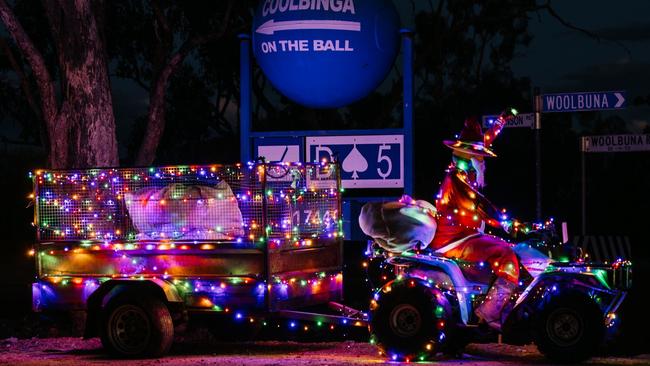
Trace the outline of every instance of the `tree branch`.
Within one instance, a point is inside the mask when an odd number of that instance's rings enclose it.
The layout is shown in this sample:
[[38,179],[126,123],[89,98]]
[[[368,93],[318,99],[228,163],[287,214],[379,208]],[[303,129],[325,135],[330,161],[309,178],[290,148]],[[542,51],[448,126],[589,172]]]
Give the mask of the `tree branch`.
[[56,128],[55,124],[55,120],[57,113],[57,107],[53,81],[47,68],[43,57],[27,34],[10,7],[7,4],[5,0],[0,0],[0,19],[4,23],[7,30],[14,40],[22,54],[29,64],[37,83],[41,98],[41,105],[43,117],[49,130]]
[[33,94],[29,86],[27,78],[21,66],[18,62],[13,52],[9,46],[6,42],[4,38],[0,38],[0,49],[2,49],[7,56],[9,62],[12,68],[19,78],[21,88],[25,96],[30,107],[34,113],[38,118],[42,117],[40,108],[37,104]]
[[614,40],[604,39],[595,33],[583,28],[579,27],[564,19],[552,6],[550,0],[549,0],[543,5],[537,8],[540,9],[545,9],[548,13],[565,27],[569,29],[577,31],[598,42],[602,42],[603,40],[614,43],[620,47],[630,56],[631,54],[631,50],[621,42]]
[[151,89],[150,101],[147,126],[145,136],[136,158],[136,164],[144,166],[149,165],[153,162],[158,145],[164,131],[165,123],[165,94],[167,86],[171,76],[189,54],[196,48],[209,42],[220,39],[225,33],[228,28],[229,21],[231,16],[234,0],[229,0],[222,22],[220,29],[216,32],[205,36],[197,36],[187,39],[177,52],[173,54],[154,82]]

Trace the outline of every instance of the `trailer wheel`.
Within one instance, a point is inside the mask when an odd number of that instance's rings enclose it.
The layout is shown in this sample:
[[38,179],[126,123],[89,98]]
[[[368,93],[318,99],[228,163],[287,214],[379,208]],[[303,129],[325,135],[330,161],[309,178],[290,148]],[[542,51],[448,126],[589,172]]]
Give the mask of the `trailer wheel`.
[[168,352],[173,342],[174,329],[171,315],[166,305],[158,299],[150,296],[129,293],[120,295],[108,303],[105,310],[100,337],[103,345],[110,354],[120,357],[134,358],[159,357]]
[[437,290],[423,286],[410,280],[388,283],[371,304],[371,319],[370,324],[371,342],[376,344],[385,355],[392,361],[425,361],[437,352],[442,350],[441,345],[445,342],[448,318],[452,314],[449,305]]
[[558,363],[576,363],[589,359],[602,343],[605,331],[603,315],[598,306],[590,299],[584,295],[569,294],[561,295],[551,300],[542,310],[534,328],[534,338],[539,350],[549,359]]

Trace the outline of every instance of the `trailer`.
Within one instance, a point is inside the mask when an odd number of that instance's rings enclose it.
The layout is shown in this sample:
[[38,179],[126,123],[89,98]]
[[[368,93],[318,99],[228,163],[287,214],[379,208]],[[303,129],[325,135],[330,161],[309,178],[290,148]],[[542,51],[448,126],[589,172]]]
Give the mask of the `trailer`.
[[[36,239],[33,250],[37,272],[32,288],[34,312],[80,310],[86,313],[85,338],[100,336],[103,346],[111,353],[129,357],[161,356],[168,351],[173,341],[174,329],[198,314],[253,322],[270,316],[366,326],[366,315],[340,304],[343,296],[343,244],[340,171],[336,163],[254,164],[177,166],[142,168],[112,168],[69,170],[40,170],[33,172]],[[328,304],[338,312],[334,314],[315,314],[303,309]]]

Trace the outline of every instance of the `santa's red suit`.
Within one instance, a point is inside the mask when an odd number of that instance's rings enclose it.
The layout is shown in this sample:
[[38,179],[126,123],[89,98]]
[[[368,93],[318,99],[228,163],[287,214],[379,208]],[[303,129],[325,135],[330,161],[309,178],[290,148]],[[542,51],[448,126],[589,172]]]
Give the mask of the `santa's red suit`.
[[498,228],[507,222],[503,214],[478,191],[484,186],[485,158],[497,156],[490,149],[491,144],[512,115],[503,114],[495,120],[492,126],[483,134],[480,124],[476,118],[467,119],[458,140],[443,142],[453,150],[452,164],[450,165],[436,200],[436,206],[438,222],[435,236],[429,247],[445,257],[459,259],[471,262],[487,262],[497,276],[486,296],[486,300],[475,311],[478,316],[494,328],[500,328],[502,311],[510,296],[514,291],[519,279],[519,262],[511,244],[500,238],[484,234],[484,230],[488,227]]
[[434,238],[429,247],[439,253],[451,258],[457,258],[472,262],[485,262],[489,264],[497,276],[504,278],[513,283],[517,283],[519,276],[518,260],[509,243],[499,238],[481,233],[483,225],[495,228],[500,228],[501,214],[484,196],[473,187],[469,173],[453,167],[448,172],[442,184],[436,204],[438,215],[437,230]]

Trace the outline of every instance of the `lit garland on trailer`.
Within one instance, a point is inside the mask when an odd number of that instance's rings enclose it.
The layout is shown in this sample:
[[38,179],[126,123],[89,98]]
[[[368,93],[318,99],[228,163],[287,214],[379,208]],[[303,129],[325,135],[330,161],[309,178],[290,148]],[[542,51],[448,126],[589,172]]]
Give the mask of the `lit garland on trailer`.
[[[92,169],[75,172],[64,172],[39,170],[30,174],[38,190],[30,195],[30,199],[34,199],[37,210],[35,223],[43,240],[62,240],[131,241],[142,240],[142,234],[150,235],[149,239],[184,239],[191,234],[227,240],[244,240],[264,243],[267,237],[275,237],[274,244],[278,245],[279,239],[284,239],[294,245],[307,235],[314,239],[324,235],[330,239],[342,236],[339,208],[328,203],[335,202],[340,193],[336,187],[317,187],[317,169],[333,169],[324,163],[317,167],[285,164],[284,170],[292,173],[288,180],[283,177],[276,179],[260,165],[257,170],[253,164],[247,164],[248,169],[241,166],[181,166],[141,169]],[[188,222],[206,220],[201,217],[193,217],[193,209],[202,205],[225,205],[219,201],[230,201],[237,204],[243,216],[242,227],[209,226],[209,222],[199,222],[202,232],[188,226]],[[135,196],[139,205],[146,206],[145,217],[177,209],[170,217],[175,217],[177,221],[170,224],[173,229],[156,232],[150,230],[140,233],[128,219],[137,217],[129,209],[135,205],[130,198]],[[181,189],[172,190],[169,197],[159,197],[146,190],[175,184],[190,186],[218,186],[220,182],[225,182],[234,188],[230,196],[220,192],[215,196],[204,199],[195,197]],[[284,218],[279,215],[269,215],[266,225],[256,211],[260,211],[263,204],[268,205],[269,211],[280,213],[290,207],[294,208],[293,212],[286,212]],[[305,212],[298,212],[306,201],[309,206]],[[268,187],[263,190],[261,182],[266,177]],[[138,192],[143,192],[148,196],[138,197]],[[243,229],[245,233],[237,235]]]

